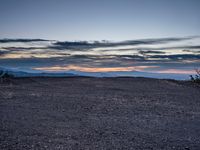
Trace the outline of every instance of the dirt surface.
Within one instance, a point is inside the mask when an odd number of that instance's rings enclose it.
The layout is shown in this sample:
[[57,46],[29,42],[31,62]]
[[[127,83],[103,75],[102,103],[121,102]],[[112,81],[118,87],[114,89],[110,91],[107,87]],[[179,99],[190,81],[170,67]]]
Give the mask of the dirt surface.
[[170,150],[200,150],[200,88],[186,82],[167,80],[163,80],[139,78],[89,78],[78,77],[74,78],[25,78],[13,79],[8,82],[0,83],[0,150],[27,150],[31,149],[38,150],[63,150],[61,149],[77,150],[81,149],[86,150],[128,149],[139,150],[159,150],[163,149]]

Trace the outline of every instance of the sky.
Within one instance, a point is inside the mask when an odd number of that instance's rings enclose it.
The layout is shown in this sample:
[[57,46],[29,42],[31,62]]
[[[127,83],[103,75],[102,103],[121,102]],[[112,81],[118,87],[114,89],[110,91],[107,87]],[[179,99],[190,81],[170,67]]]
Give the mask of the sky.
[[151,38],[176,37],[200,35],[199,25],[200,26],[200,0],[0,0],[0,38],[37,38],[66,41],[67,40],[105,40],[118,41]]
[[0,70],[5,70],[20,74],[21,73],[54,73],[58,74],[65,73],[70,73],[78,75],[101,76],[139,76],[161,78],[184,79],[188,79],[190,74],[195,74],[195,69],[200,68],[200,0],[0,0]]
[[10,70],[15,74],[21,72],[29,73],[29,75],[35,73],[40,75],[42,73],[53,73],[57,75],[64,73],[68,73],[76,75],[96,76],[100,77],[105,76],[105,77],[116,76],[138,76],[158,78],[185,79],[189,79],[189,75],[195,75],[195,69],[200,68],[200,36],[188,36],[190,37],[174,38],[159,38],[135,40],[131,40],[118,42],[102,41],[98,42],[84,41],[76,41],[72,42],[68,41],[62,41],[35,39],[4,39],[0,40],[0,70]]

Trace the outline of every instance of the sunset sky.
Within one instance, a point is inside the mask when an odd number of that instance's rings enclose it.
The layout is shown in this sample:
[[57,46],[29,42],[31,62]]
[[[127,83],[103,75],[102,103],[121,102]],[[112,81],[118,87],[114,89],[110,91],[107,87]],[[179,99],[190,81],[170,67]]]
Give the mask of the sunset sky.
[[77,73],[80,75],[87,73],[100,76],[100,73],[109,73],[105,75],[126,76],[135,76],[160,77],[180,79],[187,79],[190,74],[194,74],[196,68],[200,68],[200,0],[6,0],[0,0],[0,69],[5,69],[17,71],[23,71],[31,73],[46,72],[62,73],[65,72]]

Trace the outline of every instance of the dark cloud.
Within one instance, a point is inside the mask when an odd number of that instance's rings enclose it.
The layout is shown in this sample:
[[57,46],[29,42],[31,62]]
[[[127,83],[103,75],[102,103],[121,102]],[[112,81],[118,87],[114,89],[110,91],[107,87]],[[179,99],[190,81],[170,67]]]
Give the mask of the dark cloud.
[[166,43],[175,42],[181,41],[188,40],[196,38],[197,37],[184,37],[182,38],[167,38],[149,39],[137,40],[133,40],[118,42],[100,41],[93,42],[93,43],[85,41],[73,42],[67,42],[69,41],[63,42],[55,42],[52,47],[55,48],[59,49],[70,48],[81,48],[81,47],[85,48],[89,48],[106,47],[124,46],[133,45],[141,45],[158,44],[162,44]]
[[195,49],[200,49],[200,45],[196,46],[187,46],[181,48]]
[[[113,47],[122,46],[128,46],[147,45],[151,44],[149,45],[163,44],[168,43],[181,41],[193,39],[198,37],[196,36],[192,36],[194,37],[172,38],[165,38],[149,39],[133,40],[118,42],[100,41],[89,42],[87,41],[77,41],[73,42],[67,41],[63,42],[59,41],[52,43],[47,46],[41,47],[40,48],[36,47],[6,47],[3,49],[12,50],[25,50],[44,49],[63,50],[79,50],[84,51],[89,50],[93,48]],[[20,42],[22,43],[35,42],[49,41],[51,40],[39,39],[0,39],[0,43]],[[182,49],[180,48],[187,49],[200,49],[200,46],[184,46],[180,47],[164,47],[159,49],[170,49],[177,48]],[[159,48],[153,48],[151,49],[147,47],[147,48],[144,47],[137,50],[143,49],[150,50],[155,50]]]
[[142,50],[138,52],[141,54],[165,54],[165,52],[161,51],[154,51],[148,50],[146,51]]
[[164,49],[162,50],[171,49],[200,49],[200,46],[198,45],[194,46],[182,46],[168,47],[154,48],[149,48],[153,50],[157,50]]
[[73,49],[80,50],[84,50],[92,48],[94,48],[94,44],[90,43],[86,41],[72,42],[67,41],[65,42],[61,42],[59,41],[55,43],[54,44],[49,46],[48,48],[60,50]]
[[30,42],[37,42],[48,41],[50,40],[38,39],[0,39],[0,43],[6,43],[17,42],[21,42],[25,43]]
[[0,56],[6,54],[8,52],[4,51],[1,51],[0,49]]
[[1,48],[6,50],[13,51],[25,51],[32,50],[43,49],[45,49],[43,50],[48,49],[48,47],[3,47]]
[[200,55],[190,54],[179,54],[177,55],[157,55],[147,57],[149,58],[164,59],[176,60],[183,59],[200,59]]
[[[23,67],[29,67],[27,68],[34,67],[50,66],[59,65],[77,65],[96,66],[101,66],[99,67],[107,66],[111,67],[112,66],[123,66],[127,64],[127,61],[125,60],[132,61],[133,64],[135,62],[131,60],[143,60],[143,57],[138,56],[124,55],[119,56],[115,55],[102,56],[94,55],[73,55],[64,57],[44,58],[38,58],[34,57],[28,58],[22,58],[4,59],[0,59],[0,64],[3,66]],[[129,65],[131,64],[129,63],[128,63]]]

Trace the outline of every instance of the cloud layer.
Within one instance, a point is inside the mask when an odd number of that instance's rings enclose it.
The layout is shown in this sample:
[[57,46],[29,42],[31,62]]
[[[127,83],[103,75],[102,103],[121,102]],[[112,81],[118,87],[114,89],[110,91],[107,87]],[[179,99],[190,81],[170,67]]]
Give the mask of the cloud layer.
[[68,41],[64,42],[58,41],[52,41],[40,39],[4,39],[0,40],[0,67],[8,68],[12,68],[20,70],[33,71],[65,71],[74,70],[86,72],[132,71],[152,72],[159,73],[175,73],[190,74],[195,68],[200,67],[200,44],[200,37],[196,36],[191,37],[173,38],[150,39],[138,40],[132,40],[119,42],[99,41]]

